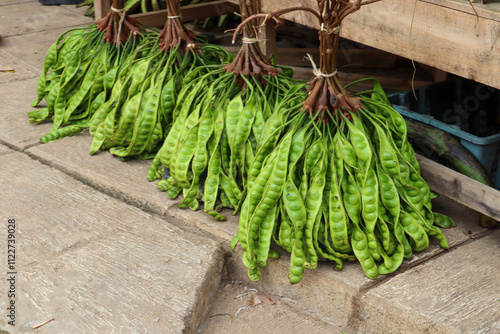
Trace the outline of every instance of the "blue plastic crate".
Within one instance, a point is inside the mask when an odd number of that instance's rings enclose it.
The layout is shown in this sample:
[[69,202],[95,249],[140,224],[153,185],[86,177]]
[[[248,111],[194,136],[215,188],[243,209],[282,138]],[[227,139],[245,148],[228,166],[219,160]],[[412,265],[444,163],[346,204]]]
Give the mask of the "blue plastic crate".
[[[468,149],[479,161],[490,175],[490,177],[496,189],[500,189],[500,170],[498,167],[500,156],[500,133],[494,134],[484,137],[477,136],[461,129],[459,124],[464,120],[458,117],[448,117],[448,122],[450,119],[454,122],[450,124],[438,119],[443,117],[443,113],[460,104],[461,100],[464,104],[470,96],[474,97],[476,95],[467,95],[463,97],[464,93],[462,91],[463,85],[461,80],[453,80],[420,88],[415,93],[419,100],[413,99],[414,92],[405,92],[390,94],[389,99],[399,113],[408,118],[433,126],[459,138],[462,145]],[[443,98],[435,104],[429,97],[438,94],[440,89],[447,91],[443,93]],[[496,109],[496,115],[500,115],[500,103],[496,100],[497,92],[495,92],[495,99],[490,107],[496,108],[498,103],[498,109]],[[454,89],[459,90],[458,94]],[[488,87],[488,91],[493,91]],[[487,96],[483,91],[483,96]],[[408,106],[412,106],[411,111]],[[413,111],[415,108],[418,112]],[[475,92],[479,91],[475,88]]]

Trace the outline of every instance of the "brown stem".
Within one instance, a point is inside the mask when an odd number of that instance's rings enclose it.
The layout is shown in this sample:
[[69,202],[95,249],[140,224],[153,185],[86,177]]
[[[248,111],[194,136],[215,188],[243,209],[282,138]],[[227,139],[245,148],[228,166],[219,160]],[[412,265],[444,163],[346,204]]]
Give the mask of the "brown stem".
[[318,121],[328,122],[327,111],[330,111],[333,116],[338,119],[343,114],[350,119],[352,112],[358,111],[364,108],[359,97],[353,97],[342,84],[336,71],[340,37],[338,31],[344,18],[356,11],[362,6],[380,1],[381,0],[318,0],[318,6],[320,18],[319,22],[321,27],[318,33],[320,42],[319,52],[320,56],[318,71],[320,72],[310,82],[309,95],[303,103],[303,111],[318,114]]
[[270,19],[274,19],[278,25],[280,24],[279,17],[286,14],[296,11],[304,11],[309,12],[316,16],[316,17],[321,23],[321,18],[320,14],[316,11],[310,8],[306,7],[294,7],[286,9],[280,10],[273,13],[263,14],[254,14],[248,17],[241,22],[235,30],[233,34],[232,42],[234,44],[237,36],[243,27],[248,23],[253,20],[260,18],[265,18],[261,25],[263,25]]
[[179,0],[166,0],[167,14],[167,20],[162,30],[159,35],[160,49],[166,52],[172,49],[179,47],[179,52],[199,52],[199,47],[195,42],[195,35],[185,27],[180,18],[181,11],[180,10],[180,4]]
[[368,0],[361,2],[360,6],[361,5],[362,6],[370,4],[381,1],[382,0]]
[[[104,39],[105,42],[112,43],[119,47],[122,43],[127,41],[130,36],[136,36],[141,33],[137,21],[123,12],[118,12],[115,10],[123,10],[124,6],[124,0],[114,0],[110,11],[102,18],[95,22],[98,28],[98,29],[105,32]],[[122,21],[122,15],[124,16]]]
[[317,98],[319,94],[319,93],[322,89],[324,82],[323,80],[318,80],[315,84],[311,91],[309,95],[303,103],[303,110],[306,110],[306,112],[313,112],[315,109],[317,102]]
[[238,77],[236,84],[242,87],[246,84],[242,77],[247,77],[252,76],[258,80],[264,87],[267,83],[264,75],[273,76],[280,74],[281,70],[271,65],[271,61],[263,54],[258,45],[256,40],[252,41],[251,39],[256,39],[258,35],[258,30],[250,24],[251,20],[247,19],[251,17],[255,18],[260,17],[266,18],[270,15],[260,13],[260,0],[239,0],[240,10],[242,22],[239,26],[238,32],[242,31],[244,39],[242,47],[233,61],[225,67],[227,73],[232,73]]

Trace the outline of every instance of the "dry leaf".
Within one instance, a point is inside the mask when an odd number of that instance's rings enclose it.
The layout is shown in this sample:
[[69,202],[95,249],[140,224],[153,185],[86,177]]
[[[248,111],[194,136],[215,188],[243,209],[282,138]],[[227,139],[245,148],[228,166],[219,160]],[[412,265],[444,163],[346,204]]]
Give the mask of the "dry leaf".
[[0,65],[0,72],[13,73],[14,71],[14,70],[11,66],[7,65]]
[[259,297],[254,294],[249,294],[248,297],[248,304],[252,306],[255,306],[262,303],[262,302]]
[[263,295],[248,294],[248,304],[252,306],[255,306],[261,304],[268,305],[270,306],[275,304],[276,302],[270,298]]

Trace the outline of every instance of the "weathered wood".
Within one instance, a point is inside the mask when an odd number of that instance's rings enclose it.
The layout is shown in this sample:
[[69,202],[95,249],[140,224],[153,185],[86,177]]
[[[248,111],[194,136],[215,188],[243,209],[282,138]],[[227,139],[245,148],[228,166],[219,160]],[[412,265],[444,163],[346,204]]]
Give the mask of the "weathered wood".
[[[342,27],[341,36],[436,68],[500,89],[500,3],[474,4],[478,17],[470,4],[464,1],[448,0],[426,0],[422,1],[408,0],[385,0],[362,7],[358,12],[347,17]],[[312,14],[304,12],[295,12],[283,17],[289,20],[312,27],[318,28],[317,20]],[[263,0],[263,12],[275,11],[280,8],[290,7],[290,0]],[[317,0],[301,0],[300,5],[313,8],[317,7]],[[414,16],[414,22],[412,27],[412,16]]]
[[[182,19],[184,22],[211,17],[218,16],[225,14],[230,14],[239,8],[235,4],[229,1],[213,1],[215,2],[197,4],[184,6],[181,7]],[[150,27],[162,27],[166,23],[167,17],[167,10],[165,9],[146,13],[134,14],[130,16],[134,18],[140,23]]]
[[426,180],[432,190],[442,195],[452,199],[463,205],[494,219],[500,222],[500,191],[474,180],[424,157],[416,155],[421,168],[422,177]]
[[111,7],[111,1],[109,0],[95,0],[94,2],[95,20],[97,20],[105,16],[109,11]]
[[[465,1],[447,0],[425,0],[421,1],[407,0],[385,0],[364,7],[359,11],[346,18],[341,33],[343,37],[449,72],[500,89],[500,4],[491,2],[486,4],[474,3],[477,16],[471,5]],[[318,28],[318,22],[312,14],[305,12],[295,12],[283,17],[289,20],[313,27]],[[263,12],[270,12],[291,6],[290,0],[263,0]],[[155,26],[162,25],[158,17],[164,17],[161,11],[137,15],[143,23]],[[317,0],[301,0],[300,5],[312,8],[317,8]],[[197,12],[198,18],[207,17],[205,10]],[[96,0],[96,8],[101,5],[108,0]],[[236,0],[230,0],[236,4]]]
[[[400,59],[398,56],[370,48],[366,49],[350,48],[342,48],[342,43],[337,62],[339,68],[345,67],[382,68],[394,68]],[[288,66],[311,66],[310,60],[307,58],[307,54],[311,54],[315,62],[319,63],[319,48],[278,48],[275,49],[275,59],[278,64],[284,64]]]
[[438,5],[457,10],[474,15],[485,18],[493,20],[500,22],[500,2],[493,2],[491,1],[486,5],[481,4],[477,1],[472,5],[466,1],[435,0],[421,0],[421,1]]
[[[397,54],[460,76],[474,80],[500,89],[500,22],[488,19],[443,6],[419,1],[416,6],[414,0],[385,0],[365,7],[346,19],[341,33],[344,37]],[[415,21],[411,27],[413,12]],[[457,1],[446,1],[452,3]]]
[[260,29],[260,33],[259,40],[260,38],[259,46],[263,53],[267,56],[276,55],[276,25],[274,21],[269,21],[265,26]]

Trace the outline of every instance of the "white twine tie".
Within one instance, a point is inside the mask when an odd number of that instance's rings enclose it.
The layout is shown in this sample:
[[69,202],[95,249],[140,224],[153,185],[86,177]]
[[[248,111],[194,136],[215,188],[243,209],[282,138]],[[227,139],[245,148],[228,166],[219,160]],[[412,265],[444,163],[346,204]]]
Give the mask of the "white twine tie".
[[248,44],[252,44],[260,42],[261,41],[257,38],[242,37],[242,42]]
[[119,25],[118,30],[116,41],[116,44],[119,45],[119,44],[121,33],[122,26],[125,19],[126,13],[126,12],[125,8],[119,9],[115,8],[112,6],[111,5],[111,10],[114,12],[118,13],[118,14],[120,17]]
[[318,78],[329,78],[334,76],[337,74],[337,70],[330,74],[325,74],[320,71],[317,67],[317,66],[312,57],[310,54],[307,54],[308,57],[313,67],[313,74]]

